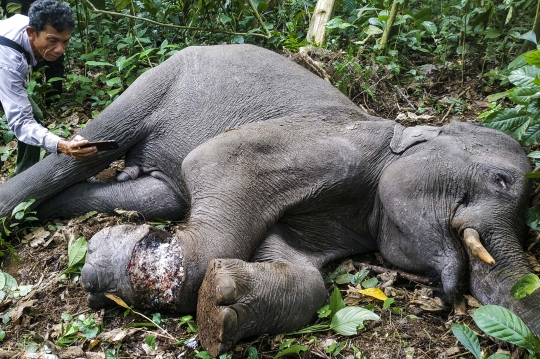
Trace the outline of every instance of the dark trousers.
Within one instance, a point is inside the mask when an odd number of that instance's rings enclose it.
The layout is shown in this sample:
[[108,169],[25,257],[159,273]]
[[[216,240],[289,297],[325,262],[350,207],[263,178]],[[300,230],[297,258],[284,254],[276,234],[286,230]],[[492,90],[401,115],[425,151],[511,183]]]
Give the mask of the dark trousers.
[[[26,144],[18,140],[17,147],[16,174],[20,173],[27,169],[39,161],[41,157],[41,148],[39,147]],[[33,110],[34,118],[38,123],[43,124],[43,116],[42,112],[37,105],[30,95],[29,98]],[[2,118],[2,121],[7,121],[5,114]],[[0,159],[0,169],[3,165],[3,163]]]

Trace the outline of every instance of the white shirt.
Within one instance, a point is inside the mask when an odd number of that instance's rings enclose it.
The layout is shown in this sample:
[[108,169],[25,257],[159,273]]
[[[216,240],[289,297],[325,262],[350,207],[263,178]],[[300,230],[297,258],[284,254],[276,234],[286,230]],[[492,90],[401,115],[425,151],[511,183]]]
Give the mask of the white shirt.
[[27,92],[30,69],[36,62],[26,30],[29,23],[29,17],[21,15],[14,15],[8,19],[0,21],[0,35],[12,40],[19,44],[30,54],[32,63],[28,64],[25,56],[18,51],[6,46],[0,45],[0,101],[5,112],[9,129],[13,131],[18,140],[30,145],[41,147],[52,153],[57,153],[57,145],[61,138],[48,131],[48,129],[38,123],[34,118]]

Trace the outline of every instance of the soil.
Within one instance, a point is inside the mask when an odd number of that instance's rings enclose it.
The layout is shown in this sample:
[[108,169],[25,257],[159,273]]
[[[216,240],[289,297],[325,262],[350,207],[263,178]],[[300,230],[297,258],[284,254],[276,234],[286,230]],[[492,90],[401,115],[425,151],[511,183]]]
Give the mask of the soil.
[[[37,358],[42,351],[42,358],[132,358],[137,357],[160,358],[188,358],[203,350],[197,346],[196,334],[189,332],[180,315],[161,313],[161,329],[144,325],[154,313],[138,313],[119,307],[93,312],[87,305],[77,274],[61,275],[68,267],[67,249],[70,240],[82,237],[89,239],[100,229],[120,223],[141,223],[141,219],[129,212],[110,216],[100,214],[47,223],[27,237],[13,243],[21,261],[15,261],[11,256],[1,262],[1,270],[12,275],[20,285],[33,285],[33,290],[23,297],[7,299],[0,303],[0,318],[9,312],[12,320],[0,325],[7,335],[0,343],[0,357]],[[358,293],[358,288],[345,285],[338,286],[347,304],[363,306],[373,305],[382,319],[366,323],[356,336],[346,337],[331,331],[315,332],[305,335],[290,335],[264,336],[240,342],[227,355],[233,358],[251,358],[255,349],[259,358],[273,358],[289,345],[303,345],[307,349],[290,357],[314,358],[449,358],[473,358],[452,334],[451,324],[458,322],[467,324],[479,334],[470,314],[480,305],[473,297],[468,297],[468,314],[456,317],[448,304],[443,303],[439,283],[426,284],[427,278],[410,276],[406,273],[396,275],[389,269],[383,274],[384,268],[391,268],[376,254],[360,258],[344,259],[343,263],[333,263],[327,267],[326,274],[337,271],[355,273],[361,268],[372,266],[368,278],[378,277],[381,289],[396,301],[388,308],[383,310],[381,301]],[[453,120],[476,121],[476,116],[488,108],[485,96],[497,90],[490,87],[478,72],[462,72],[460,68],[442,67],[428,64],[418,67],[426,79],[401,84],[395,74],[380,69],[367,79],[359,79],[352,68],[347,74],[353,79],[348,84],[349,97],[375,115],[396,120],[405,125],[429,124],[442,125]],[[80,338],[67,347],[55,345],[68,323],[61,326],[63,313],[71,314],[75,318],[92,316],[102,332],[93,339]],[[313,70],[316,65],[318,75],[332,77],[335,71],[333,63],[344,58],[342,54],[308,52],[304,56],[290,56],[296,61]],[[485,354],[506,353],[515,358],[524,358],[524,352],[516,347],[484,336],[479,337]],[[70,108],[68,104],[58,110],[61,118],[72,118],[73,126],[89,117],[87,108]],[[528,253],[537,273],[540,273],[540,249],[536,233],[531,231],[528,246]],[[123,164],[119,160],[97,178],[107,181],[113,179]],[[0,183],[8,178],[8,168],[13,164],[8,161],[0,173]],[[148,336],[156,336],[155,349],[146,343]],[[361,66],[376,66],[367,60]],[[173,231],[173,224],[165,227]]]

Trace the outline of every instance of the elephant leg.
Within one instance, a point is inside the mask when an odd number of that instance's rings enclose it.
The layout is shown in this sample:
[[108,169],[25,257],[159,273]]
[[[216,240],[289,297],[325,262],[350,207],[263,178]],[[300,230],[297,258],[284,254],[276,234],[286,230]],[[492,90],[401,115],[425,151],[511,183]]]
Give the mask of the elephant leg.
[[93,211],[104,213],[113,213],[116,208],[127,210],[136,211],[142,214],[146,220],[161,219],[179,220],[185,217],[186,206],[178,198],[174,191],[161,180],[150,176],[144,176],[132,181],[117,183],[94,183],[84,182],[73,185],[64,190],[54,197],[44,202],[36,209],[40,219],[67,217],[77,214],[83,214]]
[[[265,241],[270,243],[265,248],[267,262],[247,262],[237,259],[215,259],[210,262],[200,289],[197,307],[197,320],[202,345],[211,355],[215,356],[228,350],[240,339],[267,333],[272,334],[292,331],[306,325],[316,318],[316,312],[325,304],[327,293],[322,276],[316,265],[312,263],[313,258],[309,252],[303,253],[287,245],[275,229],[277,225]],[[270,257],[282,258],[273,262]],[[290,256],[281,256],[286,252]],[[256,253],[257,258],[264,257]],[[281,246],[274,246],[279,242]]]

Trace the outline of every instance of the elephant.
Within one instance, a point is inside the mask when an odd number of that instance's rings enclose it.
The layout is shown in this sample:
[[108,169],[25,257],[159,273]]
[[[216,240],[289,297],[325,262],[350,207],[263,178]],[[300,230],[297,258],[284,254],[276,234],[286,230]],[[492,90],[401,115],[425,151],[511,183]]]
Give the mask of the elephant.
[[[532,272],[523,248],[527,230],[524,219],[532,188],[525,176],[531,166],[521,145],[504,133],[472,123],[455,122],[442,126],[405,127],[397,123],[369,115],[328,83],[277,54],[251,45],[225,45],[187,48],[146,73],[80,133],[88,139],[119,139],[120,150],[106,152],[80,163],[64,156],[51,156],[0,186],[0,217],[24,199],[36,198],[41,218],[82,213],[89,210],[111,211],[115,207],[139,211],[147,217],[184,218],[185,226],[171,233],[146,225],[120,225],[101,230],[91,238],[81,278],[91,307],[97,309],[111,304],[106,294],[114,294],[135,307],[184,313],[196,312],[201,344],[213,357],[228,350],[238,341],[251,336],[292,331],[311,322],[328,297],[321,271],[328,262],[360,253],[378,252],[395,267],[439,279],[448,299],[458,313],[464,309],[463,295],[469,291],[484,304],[499,304],[519,315],[536,335],[540,335],[540,290],[517,301],[510,296],[510,288],[519,278]],[[126,167],[115,184],[81,182],[125,153]]]

